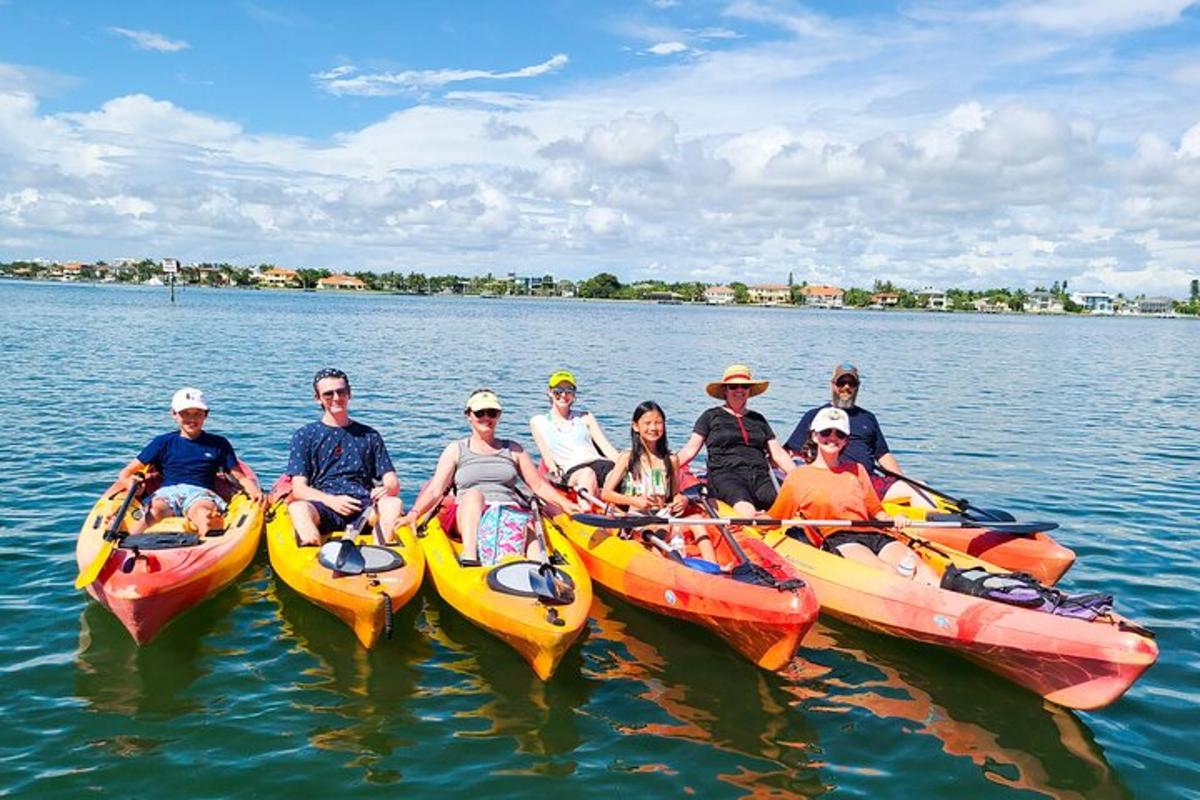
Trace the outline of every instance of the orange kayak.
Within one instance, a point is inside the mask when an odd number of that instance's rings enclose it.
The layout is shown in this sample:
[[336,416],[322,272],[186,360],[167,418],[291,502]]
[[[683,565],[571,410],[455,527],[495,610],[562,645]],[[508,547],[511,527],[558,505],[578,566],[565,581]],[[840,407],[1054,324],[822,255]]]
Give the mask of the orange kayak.
[[[1041,532],[1031,535],[1015,535],[997,530],[964,527],[922,529],[921,536],[963,553],[983,559],[995,565],[1011,571],[1027,573],[1046,585],[1054,585],[1074,563],[1076,558],[1075,552],[1059,543],[1047,533]],[[915,508],[907,504],[884,502],[885,511],[894,516],[902,515],[915,520],[936,519],[943,511]]]
[[[1110,612],[1090,621],[1051,614],[926,585],[813,547],[808,541],[790,537],[776,528],[756,534],[797,568],[814,589],[824,612],[860,627],[908,639],[942,646],[1062,706],[1079,709],[1096,709],[1114,702],[1157,660],[1158,650],[1152,633]],[[951,564],[960,568],[981,566],[994,572],[1001,570],[969,555],[915,538],[910,543],[924,561],[940,574]],[[732,509],[722,506],[722,514],[731,515]]]
[[[240,574],[252,560],[260,543],[263,520],[262,504],[251,501],[244,493],[233,494],[232,487],[222,486],[217,489],[229,500],[224,529],[199,538],[185,530],[185,520],[177,517],[164,518],[148,528],[143,536],[126,538],[109,553],[95,580],[85,586],[89,594],[116,615],[139,645],[149,643],[169,621],[220,591]],[[114,484],[96,503],[83,524],[77,543],[76,556],[81,573],[101,555],[106,544],[104,536],[109,520],[121,506],[126,492]],[[127,532],[136,514],[141,514],[141,503],[132,501],[120,529]]]
[[[782,587],[736,581],[729,573],[706,573],[665,557],[662,552],[639,539],[622,538],[616,530],[589,527],[562,515],[548,521],[573,544],[593,580],[626,600],[660,614],[692,622],[710,630],[755,664],[774,672],[788,663],[817,616],[818,608],[815,592],[801,580],[798,572],[758,538],[738,534],[738,542],[751,562],[762,568],[768,582],[782,583]],[[738,561],[719,526],[708,529],[720,563]]]

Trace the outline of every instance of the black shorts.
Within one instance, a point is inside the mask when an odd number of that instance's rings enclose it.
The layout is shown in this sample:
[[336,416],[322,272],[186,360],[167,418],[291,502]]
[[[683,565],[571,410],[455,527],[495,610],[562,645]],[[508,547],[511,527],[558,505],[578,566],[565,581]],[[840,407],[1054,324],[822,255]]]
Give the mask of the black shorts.
[[751,503],[757,510],[765,510],[773,504],[777,496],[777,489],[768,471],[764,470],[760,472],[709,472],[707,478],[709,495],[731,505],[744,501]]
[[564,483],[568,482],[573,473],[584,468],[591,468],[596,476],[598,485],[602,487],[608,475],[615,466],[613,461],[606,459],[595,459],[597,460],[581,463],[576,465],[567,470],[563,475],[563,479]]
[[[319,532],[324,535],[344,530],[361,512],[357,512],[348,516],[342,515],[318,501],[308,501],[316,510],[319,516],[318,525]],[[369,499],[364,501],[360,499],[365,509],[370,503]]]
[[825,538],[822,549],[832,553],[837,553],[836,547],[846,544],[859,544],[865,546],[878,556],[887,545],[899,541],[883,533],[844,530],[840,530]]

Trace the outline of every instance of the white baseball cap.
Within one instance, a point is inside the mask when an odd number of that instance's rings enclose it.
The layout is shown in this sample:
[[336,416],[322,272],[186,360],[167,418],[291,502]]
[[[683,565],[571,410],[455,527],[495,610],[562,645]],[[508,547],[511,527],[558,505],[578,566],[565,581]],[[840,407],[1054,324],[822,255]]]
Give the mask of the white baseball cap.
[[202,390],[192,387],[186,387],[177,391],[173,396],[171,406],[171,410],[175,412],[179,412],[190,409],[197,409],[208,411],[209,409],[205,396]]
[[820,410],[814,418],[810,426],[812,431],[821,431],[831,429],[839,430],[849,437],[850,429],[848,416],[844,410],[832,407],[827,407]]

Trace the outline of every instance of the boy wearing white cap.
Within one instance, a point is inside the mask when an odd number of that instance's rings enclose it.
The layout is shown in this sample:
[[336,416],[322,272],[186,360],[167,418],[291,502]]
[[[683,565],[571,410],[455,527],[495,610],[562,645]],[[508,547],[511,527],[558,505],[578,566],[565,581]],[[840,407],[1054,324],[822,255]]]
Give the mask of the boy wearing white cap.
[[140,533],[156,521],[168,516],[185,516],[202,536],[222,526],[226,502],[214,491],[216,475],[223,471],[238,481],[250,498],[256,501],[261,498],[261,491],[255,481],[241,469],[232,445],[223,437],[203,430],[209,409],[204,393],[194,387],[184,387],[172,396],[171,413],[179,429],[156,437],[120,471],[119,480],[132,489],[133,476],[151,466],[162,474],[161,486],[145,503],[146,512],[131,528],[130,533]]

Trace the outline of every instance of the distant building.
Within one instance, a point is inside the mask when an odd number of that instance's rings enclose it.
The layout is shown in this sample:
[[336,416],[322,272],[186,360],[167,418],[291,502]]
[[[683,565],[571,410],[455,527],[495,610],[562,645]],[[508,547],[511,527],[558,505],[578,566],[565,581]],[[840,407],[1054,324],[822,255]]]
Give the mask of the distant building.
[[1174,301],[1170,298],[1164,297],[1139,298],[1136,306],[1139,313],[1143,314],[1160,315],[1173,313],[1174,307]]
[[976,311],[982,313],[1003,313],[1009,311],[1009,307],[1001,300],[993,300],[989,298],[979,298],[974,301],[973,305]]
[[1103,292],[1081,292],[1072,294],[1072,300],[1077,304],[1085,309],[1088,313],[1100,315],[1111,315],[1115,311],[1113,295]]
[[896,292],[878,292],[871,296],[872,307],[879,308],[892,308],[898,305],[900,298],[900,294]]
[[507,274],[507,279],[511,286],[514,294],[531,294],[545,289],[551,291],[555,289],[555,282],[552,275],[527,276],[516,275],[515,271]]
[[710,286],[705,289],[704,293],[705,303],[713,305],[722,305],[734,303],[735,297],[735,293],[733,289],[727,286],[720,285],[718,286]]
[[337,274],[320,279],[317,284],[317,289],[322,290],[331,290],[362,291],[368,289],[367,284],[359,278],[345,274]]
[[804,300],[804,305],[811,307],[826,308],[843,308],[845,291],[832,285],[812,284],[801,288],[801,294]]
[[1064,313],[1063,304],[1057,295],[1047,291],[1034,291],[1027,295],[1023,304],[1023,311],[1030,313]]
[[928,309],[943,311],[948,309],[948,300],[947,295],[944,291],[927,287],[917,292],[918,301],[921,306]]
[[780,305],[789,304],[791,299],[791,287],[781,284],[761,284],[747,287],[751,303],[766,305]]
[[302,284],[298,274],[295,270],[273,267],[262,271],[257,277],[258,282],[263,286],[270,288],[300,288]]
[[84,270],[90,266],[79,262],[70,262],[61,265],[60,280],[65,281],[79,281],[83,276]]

